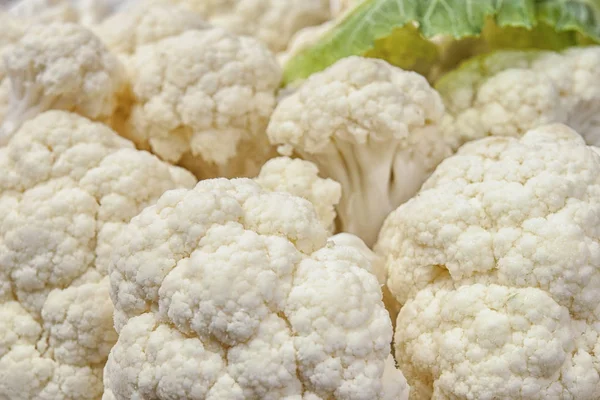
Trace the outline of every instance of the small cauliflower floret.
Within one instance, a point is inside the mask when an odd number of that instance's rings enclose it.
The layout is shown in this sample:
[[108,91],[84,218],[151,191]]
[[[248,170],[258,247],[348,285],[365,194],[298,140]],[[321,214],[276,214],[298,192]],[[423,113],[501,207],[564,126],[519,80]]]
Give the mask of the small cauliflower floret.
[[[188,30],[208,28],[208,24],[198,15],[190,12],[184,8],[174,5],[161,4],[155,5],[142,2],[129,9],[115,14],[105,20],[99,25],[93,28],[94,32],[100,37],[110,50],[121,56],[131,56],[139,46],[154,43],[165,38],[178,35]],[[131,72],[135,74],[136,70]]]
[[320,178],[318,169],[315,164],[308,161],[286,157],[277,157],[264,164],[258,176],[254,180],[266,190],[287,192],[295,196],[304,198],[311,202],[315,208],[318,218],[330,234],[334,232],[336,215],[335,208],[341,197],[341,185],[333,180]]
[[267,45],[272,51],[277,52],[284,50],[293,35],[302,28],[323,23],[331,17],[329,0],[225,0],[174,0],[173,2],[186,7],[199,14],[213,24],[240,35],[253,36]]
[[5,144],[10,137],[23,122],[46,110],[55,109],[71,111],[91,119],[103,121],[110,120],[118,105],[118,100],[126,86],[124,69],[116,57],[109,52],[98,38],[85,28],[79,25],[70,23],[57,23],[45,25],[35,25],[28,28],[23,37],[4,54],[4,67],[10,83],[10,101],[4,121],[0,129],[0,143]]
[[275,93],[281,80],[281,71],[273,55],[260,43],[252,38],[234,35],[220,28],[210,28],[202,30],[193,30],[140,47],[133,57],[129,69],[136,72],[131,76],[134,99],[130,117],[124,134],[135,142],[140,148],[149,149],[163,159],[173,163],[180,163],[201,178],[220,177],[256,176],[261,166],[274,153],[264,132],[275,103]]
[[309,201],[283,192],[267,192],[251,179],[231,179],[202,180],[194,189],[167,192],[155,205],[148,207],[130,222],[117,241],[110,268],[111,295],[115,308],[115,325],[120,338],[111,351],[105,370],[105,399],[161,398],[168,399],[363,399],[397,399],[408,390],[405,384],[395,385],[390,380],[402,382],[402,374],[387,362],[392,334],[392,326],[383,304],[379,285],[368,261],[357,250],[325,241],[328,236]]
[[400,305],[392,295],[387,286],[387,273],[384,259],[371,250],[360,238],[352,234],[346,233],[339,233],[329,238],[332,241],[337,245],[351,247],[359,251],[370,263],[372,267],[372,272],[376,275],[382,290],[384,304],[390,315],[394,327],[397,316],[400,309]]
[[118,233],[129,220],[169,189],[194,186],[195,180],[190,173],[162,162],[148,153],[135,150],[133,145],[102,124],[93,122],[75,114],[59,111],[48,111],[25,123],[0,151],[0,244],[0,399],[30,400],[99,399],[103,393],[102,371],[109,352],[118,338],[112,323],[113,307],[109,297],[108,261]]
[[352,233],[360,237],[370,246],[376,239],[381,224],[389,212],[414,195],[438,163],[449,154],[449,149],[442,141],[437,124],[445,111],[441,99],[422,76],[396,68],[380,60],[355,57],[343,59],[324,71],[313,75],[303,83],[298,90],[281,101],[272,116],[267,132],[272,143],[278,145],[281,154],[290,155],[294,152],[302,158],[314,162],[324,176],[334,179],[342,185],[342,196],[338,210],[341,231]]
[[598,330],[600,311],[600,158],[597,148],[587,146],[582,137],[565,125],[555,124],[532,129],[520,138],[504,137],[483,138],[463,145],[455,155],[443,161],[415,197],[402,205],[385,220],[375,251],[385,259],[389,290],[403,306],[396,322],[395,353],[401,369],[414,389],[411,395],[414,399],[600,399],[600,338]]
[[29,23],[36,23],[69,22],[78,22],[78,15],[76,10],[68,0],[20,0],[7,10],[9,13]]
[[569,49],[561,53],[530,51],[501,51],[477,57],[442,78],[436,85],[444,100],[448,113],[444,120],[443,127],[447,140],[456,148],[468,141],[490,136],[522,136],[526,131],[548,123],[564,123],[576,129],[590,145],[600,145],[600,120],[597,110],[600,105],[600,46]]

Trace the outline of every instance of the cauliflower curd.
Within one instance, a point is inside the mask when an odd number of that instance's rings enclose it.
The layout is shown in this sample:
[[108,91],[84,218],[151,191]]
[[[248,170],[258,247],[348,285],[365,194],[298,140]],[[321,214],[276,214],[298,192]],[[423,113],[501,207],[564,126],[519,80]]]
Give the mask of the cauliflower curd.
[[381,0],[0,0],[0,400],[600,400],[600,0],[449,1]]
[[104,126],[73,114],[60,111],[49,111],[27,122],[16,132],[6,147],[0,147],[0,241],[0,398],[15,400],[99,399],[103,393],[102,372],[107,356],[117,337],[112,322],[113,307],[109,297],[107,274],[110,255],[117,233],[134,216],[168,189],[192,186],[196,181],[190,173],[164,163],[148,153],[135,150],[132,144]]
[[111,352],[105,371],[106,399],[158,398],[181,399],[395,399],[407,390],[401,373],[391,363],[383,380],[392,332],[390,320],[382,302],[382,293],[368,261],[355,249],[327,243],[327,233],[311,204],[307,200],[282,192],[266,192],[256,183],[247,179],[202,181],[192,190],[169,191],[153,206],[148,207],[133,219],[121,235],[110,266],[111,295],[115,308],[115,325],[120,338]]
[[600,332],[598,324],[600,316],[600,158],[597,148],[587,147],[581,136],[565,125],[546,125],[530,131],[521,138],[498,137],[483,139],[466,144],[453,156],[442,162],[417,195],[391,214],[383,225],[376,251],[385,258],[390,291],[403,306],[397,319],[395,337],[395,356],[411,387],[411,399],[598,399],[600,395]]

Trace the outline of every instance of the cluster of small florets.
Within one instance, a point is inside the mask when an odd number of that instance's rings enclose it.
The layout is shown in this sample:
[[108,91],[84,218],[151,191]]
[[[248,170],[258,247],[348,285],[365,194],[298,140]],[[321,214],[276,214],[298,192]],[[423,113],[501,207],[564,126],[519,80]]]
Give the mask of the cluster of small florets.
[[570,48],[563,51],[497,51],[472,58],[437,81],[365,54],[349,55],[305,79],[284,87],[284,64],[326,36],[357,9],[366,18],[376,18],[352,0],[142,0],[110,5],[110,1],[22,0],[0,14],[0,400],[261,399],[309,400],[544,399],[599,400],[600,394],[600,148],[600,46]]

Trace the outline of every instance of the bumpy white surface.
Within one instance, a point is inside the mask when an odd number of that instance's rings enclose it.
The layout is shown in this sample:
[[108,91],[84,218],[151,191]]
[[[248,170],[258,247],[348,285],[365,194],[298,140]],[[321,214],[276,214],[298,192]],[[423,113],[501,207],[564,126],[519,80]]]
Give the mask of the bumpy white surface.
[[76,115],[59,111],[48,111],[24,124],[5,147],[0,148],[0,241],[0,399],[21,400],[99,399],[103,393],[102,370],[111,347],[118,338],[112,323],[113,308],[109,296],[107,274],[109,255],[117,233],[131,218],[169,189],[192,186],[196,181],[187,171],[163,163],[148,153],[135,150],[132,144],[104,126]]
[[464,145],[457,154],[443,161],[416,196],[390,215],[383,226],[376,250],[386,261],[389,289],[403,305],[397,320],[395,339],[396,357],[412,388],[411,398],[460,399],[596,399],[600,397],[600,340],[598,323],[600,315],[600,158],[597,148],[588,147],[581,136],[564,125],[548,125],[528,132],[521,138],[497,137],[478,140]]
[[444,112],[442,100],[421,75],[396,68],[383,61],[358,57],[350,57],[341,60],[322,72],[312,75],[295,92],[281,100],[273,114],[267,132],[272,143],[278,145],[281,153],[288,155],[294,152],[303,158],[314,162],[324,176],[334,179],[342,185],[342,197],[338,210],[342,231],[358,235],[370,246],[375,241],[382,222],[389,212],[414,195],[424,181],[442,159],[449,154],[449,149],[442,140],[437,125]]
[[329,0],[289,0],[285,1],[277,0],[175,0],[174,2],[196,12],[213,24],[224,28],[237,34],[252,36],[266,44],[272,51],[277,52],[284,50],[293,35],[302,28],[322,23],[329,19],[331,14]]
[[449,113],[445,118],[443,128],[448,139],[455,148],[468,141],[488,136],[522,136],[526,131],[548,123],[564,123],[574,128],[585,138],[587,143],[596,146],[600,145],[600,118],[597,112],[600,102],[600,46],[569,49],[561,53],[541,52],[502,51],[481,57],[467,63],[465,67],[452,73],[438,85]]
[[203,29],[209,26],[200,16],[180,6],[169,4],[147,4],[143,2],[129,9],[116,13],[103,21],[92,29],[103,41],[110,50],[122,56],[131,56],[138,47],[156,42],[167,37],[176,36],[188,30],[195,29]]
[[106,383],[105,399],[158,398],[181,399],[377,399],[398,398],[407,385],[392,384],[403,380],[402,374],[393,367],[385,375],[389,382],[383,380],[392,336],[392,326],[382,302],[378,281],[370,271],[370,263],[355,249],[326,243],[327,234],[309,201],[283,192],[267,192],[250,179],[201,181],[194,189],[169,192],[131,221],[120,237],[110,269],[111,295],[115,308],[115,325],[119,333],[119,340],[111,352],[105,371]]
[[234,35],[220,28],[201,29],[193,30],[138,48],[130,65],[133,94],[133,105],[126,135],[143,148],[148,148],[160,157],[174,163],[179,162],[202,178],[221,176],[255,176],[272,151],[264,132],[275,103],[275,92],[280,82],[281,72],[276,60],[269,50],[253,38]]
[[0,132],[0,141],[6,143],[12,133],[25,121],[46,110],[55,109],[71,111],[95,120],[109,120],[115,111],[125,84],[125,70],[116,57],[108,51],[101,41],[88,30],[80,25],[72,23],[53,23],[49,24],[32,25],[14,46],[4,53],[4,68],[11,87],[9,104]]
[[308,161],[286,157],[277,157],[266,162],[262,167],[260,173],[255,179],[265,190],[287,192],[293,195],[307,199],[312,203],[319,219],[329,233],[333,233],[335,229],[335,221],[336,217],[335,206],[339,203],[341,196],[341,185],[333,180],[319,177],[318,166]]

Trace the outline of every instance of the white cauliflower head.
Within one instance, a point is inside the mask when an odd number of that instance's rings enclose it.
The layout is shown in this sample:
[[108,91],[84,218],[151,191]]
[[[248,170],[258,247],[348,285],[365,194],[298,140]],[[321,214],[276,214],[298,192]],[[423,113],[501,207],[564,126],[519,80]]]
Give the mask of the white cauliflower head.
[[600,145],[600,118],[597,112],[600,102],[600,46],[569,49],[561,53],[530,51],[501,51],[477,57],[442,78],[436,85],[442,96],[449,113],[445,118],[443,125],[446,138],[456,148],[468,141],[490,136],[522,136],[526,131],[547,123],[564,123],[574,128],[592,145]]
[[265,133],[265,129],[275,104],[275,94],[281,78],[281,71],[273,55],[260,43],[252,38],[234,35],[220,28],[211,28],[202,30],[190,30],[178,35],[138,48],[130,64],[132,87],[134,99],[126,135],[142,148],[148,148],[160,157],[168,161],[181,164],[203,178],[219,176],[255,176],[266,159],[271,156],[272,151]]
[[442,141],[437,125],[444,112],[442,100],[421,75],[394,67],[381,60],[353,57],[341,60],[327,69],[308,78],[297,91],[281,100],[273,114],[267,132],[272,143],[278,145],[281,153],[288,155],[294,152],[304,159],[314,162],[324,176],[334,179],[342,185],[342,196],[338,210],[340,230],[358,235],[370,246],[375,241],[382,222],[389,212],[414,195],[438,163],[449,153],[449,149]]
[[[327,234],[309,201],[283,192],[266,192],[254,180],[243,179],[217,179],[201,181],[194,189],[167,192],[154,206],[148,207],[132,220],[119,238],[110,269],[111,295],[115,308],[115,326],[119,333],[119,340],[111,352],[105,369],[107,398],[234,399],[373,399],[396,398],[405,386],[384,385],[383,377],[392,334],[392,326],[382,302],[378,281],[370,271],[369,262],[354,249],[326,243]],[[397,393],[385,393],[386,388]]]
[[335,206],[339,203],[341,196],[341,185],[336,181],[319,177],[318,167],[311,162],[300,159],[292,159],[288,157],[277,157],[266,162],[262,167],[258,176],[254,179],[264,189],[268,191],[278,191],[287,192],[295,196],[304,198],[312,203],[319,219],[329,233],[333,233],[335,229],[335,221],[336,217]]
[[186,7],[199,14],[211,23],[234,33],[242,35],[252,36],[265,43],[272,51],[277,52],[284,50],[293,35],[302,28],[323,23],[331,17],[330,0],[226,0],[174,0],[175,3]]
[[555,124],[531,130],[520,138],[498,137],[482,139],[465,144],[455,155],[443,161],[416,196],[391,214],[382,228],[376,250],[386,261],[389,290],[403,306],[396,322],[396,358],[414,390],[414,398],[539,399],[557,398],[596,399],[600,396],[600,361],[597,357],[600,346],[600,245],[600,156],[596,148],[586,146],[582,137],[565,125]]
[[119,97],[124,89],[126,80],[124,70],[118,59],[107,50],[100,40],[88,30],[80,25],[69,23],[57,23],[45,25],[34,25],[27,29],[22,38],[4,54],[4,67],[10,83],[10,102],[0,133],[0,143],[6,143],[12,133],[25,121],[44,111],[52,109],[66,110],[77,113],[94,120],[108,120],[116,110]]
[[148,153],[135,150],[132,144],[105,126],[64,111],[48,111],[23,124],[5,147],[0,148],[0,240],[0,399],[98,399],[102,393],[102,370],[110,349],[117,338],[112,322],[113,308],[109,296],[107,274],[109,256],[119,230],[135,215],[169,189],[194,186],[195,180],[190,173],[162,162]]
[[103,41],[110,50],[122,56],[131,56],[139,46],[154,43],[165,38],[178,35],[188,30],[195,29],[203,29],[209,26],[200,16],[176,5],[166,4],[147,4],[143,2],[129,9],[114,14],[103,21],[97,26],[92,29]]

